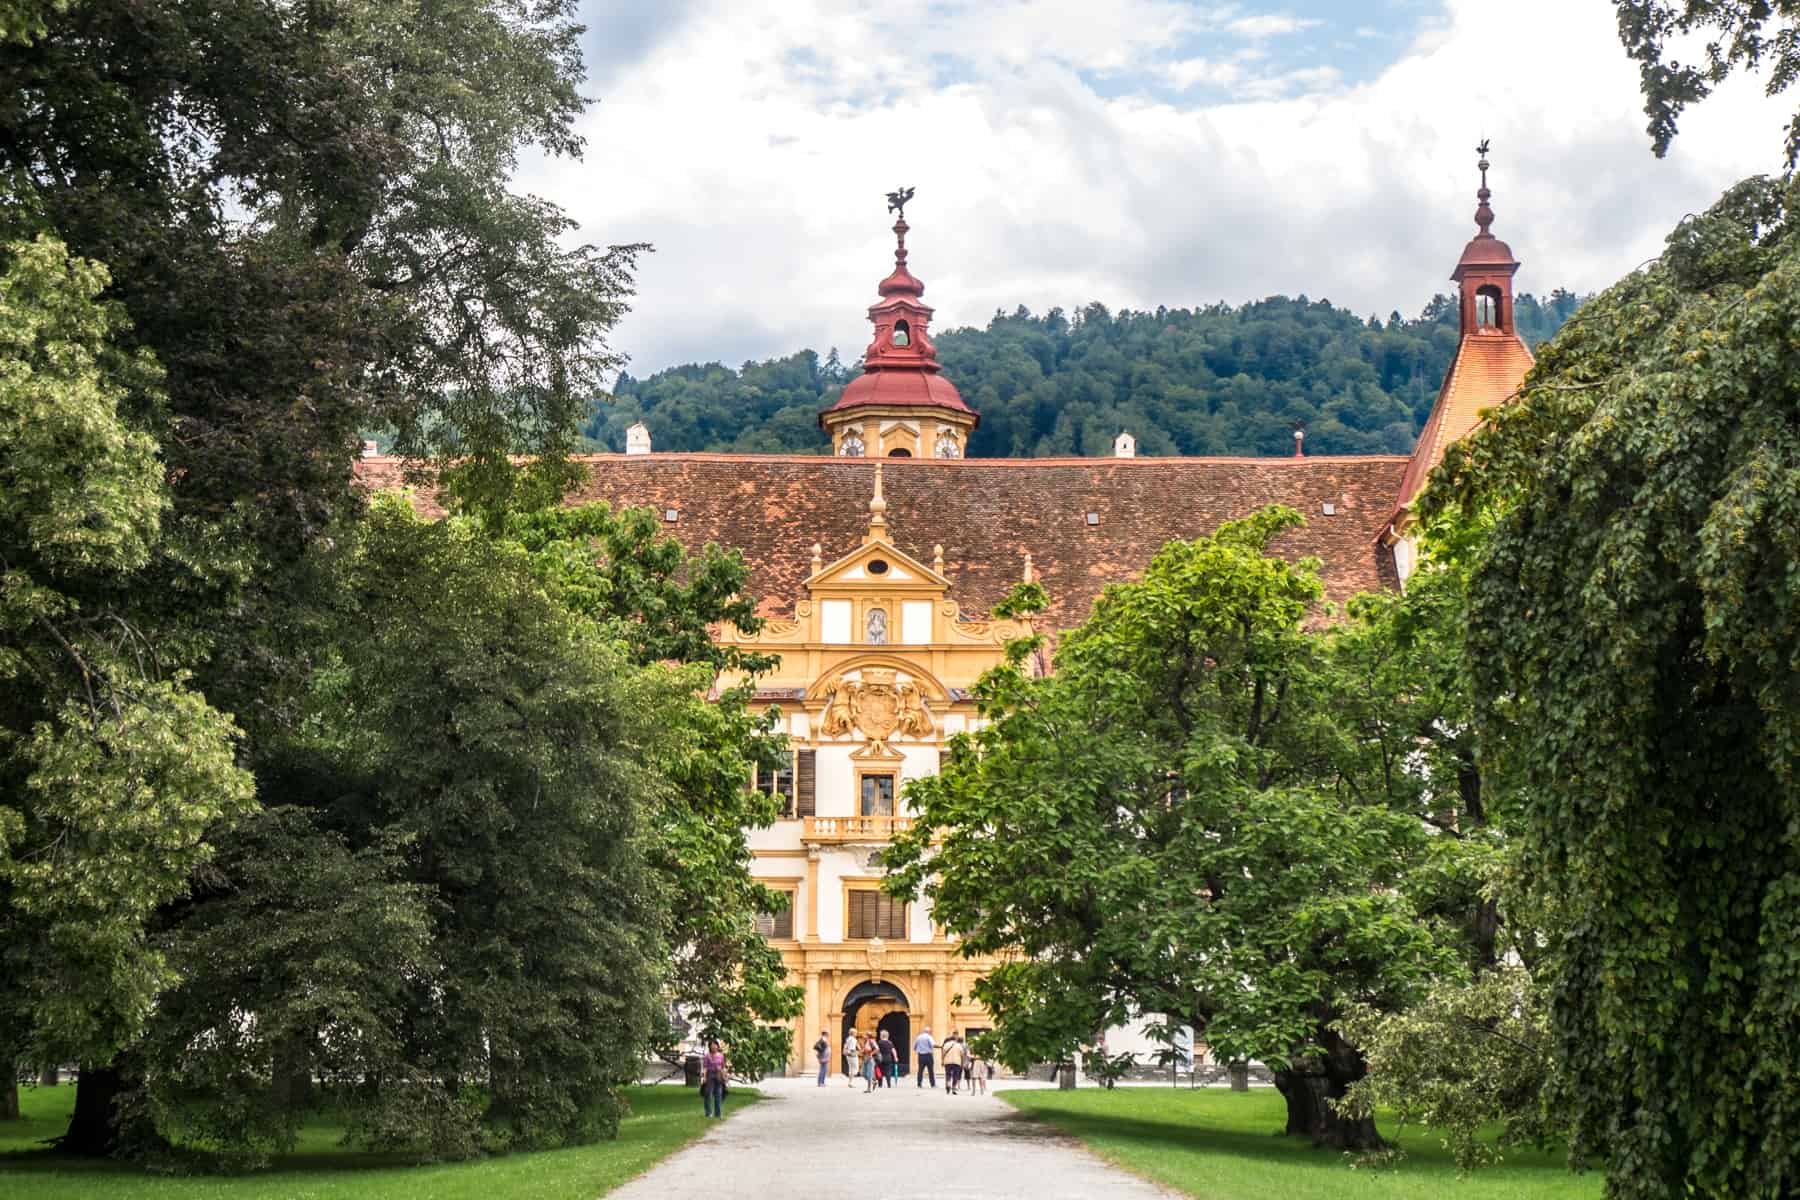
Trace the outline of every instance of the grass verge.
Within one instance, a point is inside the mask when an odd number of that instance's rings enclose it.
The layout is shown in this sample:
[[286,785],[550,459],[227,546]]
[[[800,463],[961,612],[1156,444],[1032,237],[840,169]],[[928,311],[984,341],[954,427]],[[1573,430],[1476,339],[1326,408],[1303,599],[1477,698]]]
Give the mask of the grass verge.
[[1019,1110],[1072,1135],[1100,1157],[1145,1178],[1205,1200],[1458,1200],[1591,1200],[1603,1194],[1600,1173],[1569,1173],[1559,1154],[1521,1151],[1499,1165],[1461,1176],[1431,1131],[1382,1125],[1383,1135],[1403,1146],[1407,1156],[1394,1168],[1352,1167],[1341,1153],[1313,1149],[1306,1141],[1280,1135],[1285,1122],[1284,1102],[1272,1089],[1238,1093],[1223,1089],[1164,1089],[1135,1087],[1111,1090],[1005,1090],[998,1095]]
[[[21,1088],[24,1121],[0,1123],[0,1195],[21,1200],[75,1200],[103,1194],[109,1200],[344,1200],[377,1196],[390,1200],[586,1200],[605,1194],[700,1136],[707,1124],[695,1092],[672,1086],[627,1088],[631,1109],[616,1140],[568,1149],[502,1156],[465,1163],[416,1166],[390,1156],[371,1155],[339,1146],[341,1130],[323,1121],[307,1123],[294,1153],[277,1158],[270,1169],[249,1175],[160,1177],[120,1164],[72,1162],[45,1153],[38,1144],[66,1128],[75,1087]],[[752,1088],[733,1088],[726,1114],[759,1097]]]

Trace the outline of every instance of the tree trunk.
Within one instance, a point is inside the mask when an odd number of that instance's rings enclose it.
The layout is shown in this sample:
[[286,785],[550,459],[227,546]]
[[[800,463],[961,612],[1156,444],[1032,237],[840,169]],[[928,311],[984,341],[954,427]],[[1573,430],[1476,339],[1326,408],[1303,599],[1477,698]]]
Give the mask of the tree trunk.
[[54,1087],[60,1085],[60,1069],[55,1065],[45,1067],[39,1072],[38,1083],[39,1087]]
[[1346,1150],[1379,1150],[1387,1145],[1377,1131],[1373,1117],[1354,1119],[1341,1115],[1333,1102],[1342,1099],[1351,1085],[1366,1074],[1366,1065],[1358,1051],[1329,1029],[1321,1029],[1319,1039],[1320,1053],[1295,1061],[1291,1069],[1275,1072],[1275,1084],[1287,1103],[1287,1135],[1306,1136],[1317,1146]]
[[132,1157],[155,1153],[170,1148],[140,1107],[123,1108],[121,1103],[136,1086],[141,1076],[135,1059],[130,1054],[123,1054],[106,1066],[82,1066],[78,1077],[74,1109],[68,1129],[55,1143],[61,1153],[82,1157]]
[[275,1048],[272,1081],[276,1104],[282,1109],[289,1112],[304,1111],[311,1108],[314,1102],[314,1084],[312,1070],[312,1044],[309,1038],[297,1037],[282,1042]]
[[113,1066],[97,1067],[83,1064],[78,1079],[74,1108],[69,1127],[56,1144],[61,1152],[82,1157],[109,1157],[120,1141],[116,1101],[124,1090],[123,1072]]
[[18,1086],[15,1069],[4,1082],[0,1082],[0,1120],[20,1120],[21,1115]]

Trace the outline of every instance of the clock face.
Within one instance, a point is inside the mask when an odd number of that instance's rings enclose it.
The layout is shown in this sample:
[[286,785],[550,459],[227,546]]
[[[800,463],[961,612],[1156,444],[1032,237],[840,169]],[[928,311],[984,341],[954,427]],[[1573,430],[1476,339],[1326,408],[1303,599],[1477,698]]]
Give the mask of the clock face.
[[840,442],[840,456],[858,457],[863,456],[865,452],[863,440],[858,435],[848,435]]
[[934,451],[936,457],[947,459],[959,458],[961,454],[960,448],[955,438],[949,434],[941,434],[935,442]]

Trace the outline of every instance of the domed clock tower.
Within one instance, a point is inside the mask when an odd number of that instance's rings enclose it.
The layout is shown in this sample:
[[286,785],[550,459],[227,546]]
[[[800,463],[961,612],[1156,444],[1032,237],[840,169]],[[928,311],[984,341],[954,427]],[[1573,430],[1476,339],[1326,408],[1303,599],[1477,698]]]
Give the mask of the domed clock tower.
[[908,270],[905,237],[909,229],[902,210],[913,189],[889,193],[889,209],[899,214],[893,229],[897,240],[894,271],[877,285],[881,299],[867,311],[875,333],[865,354],[863,374],[849,382],[838,402],[820,414],[819,423],[831,438],[833,453],[840,456],[962,458],[979,417],[963,401],[954,385],[944,376],[927,329],[933,310],[922,303],[923,283]]

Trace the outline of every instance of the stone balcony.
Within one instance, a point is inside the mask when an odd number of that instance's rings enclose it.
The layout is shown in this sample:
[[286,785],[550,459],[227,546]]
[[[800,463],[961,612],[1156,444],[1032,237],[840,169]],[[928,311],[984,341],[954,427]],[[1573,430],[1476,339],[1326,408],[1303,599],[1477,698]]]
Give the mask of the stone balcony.
[[802,837],[804,843],[826,844],[841,843],[871,843],[888,841],[896,834],[911,829],[914,818],[907,816],[862,816],[822,817],[812,816],[804,818]]

